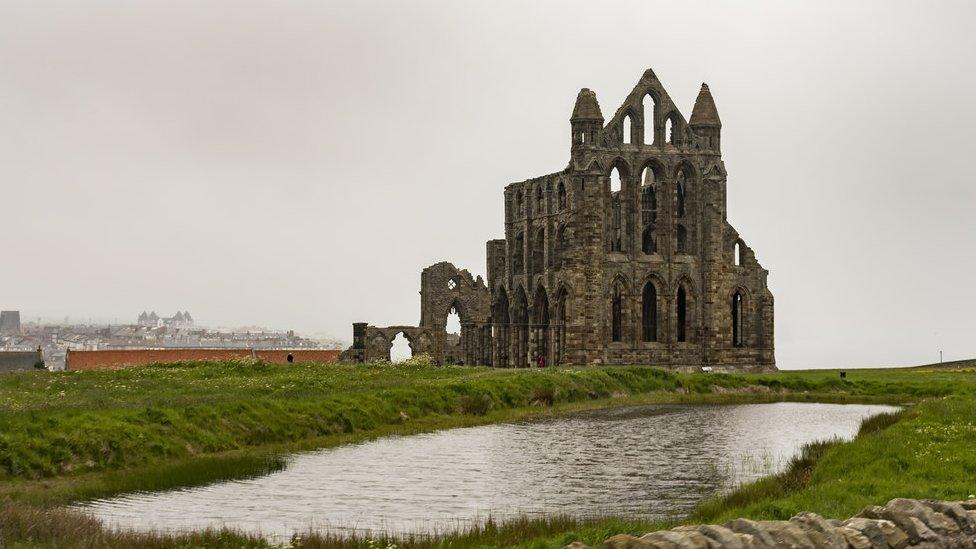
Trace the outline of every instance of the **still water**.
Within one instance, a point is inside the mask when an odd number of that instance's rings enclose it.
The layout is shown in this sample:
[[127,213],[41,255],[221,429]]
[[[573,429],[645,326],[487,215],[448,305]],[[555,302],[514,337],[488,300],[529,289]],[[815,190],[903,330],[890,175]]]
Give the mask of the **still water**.
[[782,469],[804,443],[836,437],[852,438],[863,418],[895,409],[886,406],[795,403],[708,406],[655,405],[582,413],[544,421],[453,429],[434,433],[390,438],[292,456],[285,470],[257,478],[155,493],[138,493],[89,503],[80,507],[113,526],[142,530],[174,531],[224,526],[286,540],[293,533],[313,530],[409,533],[445,532],[491,518],[499,521],[519,515],[567,514],[582,517],[606,515],[657,518],[678,517],[690,511],[697,502],[732,486]]

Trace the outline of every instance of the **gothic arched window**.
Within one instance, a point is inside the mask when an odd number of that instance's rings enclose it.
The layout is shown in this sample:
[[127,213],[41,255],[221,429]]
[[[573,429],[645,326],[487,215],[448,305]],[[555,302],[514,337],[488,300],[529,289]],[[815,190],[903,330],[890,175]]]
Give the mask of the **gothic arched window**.
[[742,347],[744,339],[743,334],[743,300],[740,292],[736,291],[732,297],[731,311],[732,319],[732,342],[734,347]]
[[680,286],[677,293],[676,300],[677,323],[676,338],[678,342],[683,342],[687,341],[687,298],[684,286]]
[[645,285],[642,294],[642,340],[646,342],[652,342],[657,341],[657,294],[656,289],[653,283],[649,281]]
[[620,286],[615,283],[613,290],[611,301],[611,338],[613,342],[618,342],[622,340],[622,298]]
[[512,256],[512,266],[513,274],[517,275],[520,274],[524,274],[524,234],[520,232],[515,238],[513,244],[513,248],[511,252]]

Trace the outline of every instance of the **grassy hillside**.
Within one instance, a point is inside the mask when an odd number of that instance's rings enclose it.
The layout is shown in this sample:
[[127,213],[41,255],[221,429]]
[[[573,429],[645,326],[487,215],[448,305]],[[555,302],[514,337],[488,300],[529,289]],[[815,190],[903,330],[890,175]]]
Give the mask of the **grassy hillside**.
[[[776,481],[701,507],[699,519],[736,514],[774,518],[803,508],[838,516],[866,501],[877,502],[890,495],[939,497],[974,490],[959,481],[961,471],[976,471],[975,465],[957,453],[961,445],[976,442],[965,418],[974,416],[976,377],[966,368],[851,370],[843,381],[836,370],[747,375],[681,374],[643,367],[511,370],[461,367],[314,365],[276,365],[243,362],[161,365],[106,372],[33,372],[0,376],[0,498],[7,499],[0,540],[24,542],[45,528],[40,523],[71,523],[48,505],[139,489],[158,489],[263,473],[281,466],[277,455],[298,449],[334,445],[382,435],[509,420],[587,408],[648,402],[756,402],[778,400],[911,403],[924,401],[891,428],[859,438],[854,444],[822,449],[804,465],[803,483]],[[553,546],[575,536],[595,543],[602,534],[651,528],[622,518],[583,524],[564,518],[491,526],[451,540],[452,546],[509,544],[516,540],[535,539],[535,546]],[[114,537],[96,528],[91,535],[119,545],[186,546],[175,538]],[[229,533],[210,533],[190,545],[222,546],[224,540],[235,546],[256,544]],[[314,536],[300,541],[308,547],[343,543]],[[909,479],[918,490],[904,492]]]

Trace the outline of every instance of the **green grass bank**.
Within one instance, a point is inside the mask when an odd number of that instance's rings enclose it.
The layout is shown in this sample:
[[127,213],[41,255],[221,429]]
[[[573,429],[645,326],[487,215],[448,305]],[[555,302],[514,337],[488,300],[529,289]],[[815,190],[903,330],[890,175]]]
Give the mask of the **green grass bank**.
[[[264,542],[224,531],[178,537],[113,533],[92,522],[56,509],[54,505],[133,490],[159,489],[263,473],[281,466],[280,455],[295,450],[346,443],[379,436],[526,418],[590,408],[656,402],[756,402],[782,400],[916,404],[898,420],[867,431],[852,443],[827,445],[814,451],[781,478],[773,477],[701,506],[692,521],[719,521],[727,517],[782,518],[804,509],[839,517],[894,497],[962,498],[975,491],[976,458],[964,452],[976,442],[976,377],[971,368],[851,370],[843,381],[835,370],[746,375],[681,374],[643,367],[511,370],[462,367],[312,365],[283,366],[244,362],[160,365],[107,372],[30,372],[0,377],[0,497],[4,500],[0,525],[0,540],[11,546],[226,547],[261,546]],[[440,539],[374,540],[402,545],[447,547],[524,546],[553,548],[577,539],[596,544],[614,533],[647,531],[652,525],[622,517],[582,523],[565,517],[497,524]],[[363,545],[365,540],[310,536],[294,541],[304,547]],[[78,546],[67,542],[71,535],[80,540]]]

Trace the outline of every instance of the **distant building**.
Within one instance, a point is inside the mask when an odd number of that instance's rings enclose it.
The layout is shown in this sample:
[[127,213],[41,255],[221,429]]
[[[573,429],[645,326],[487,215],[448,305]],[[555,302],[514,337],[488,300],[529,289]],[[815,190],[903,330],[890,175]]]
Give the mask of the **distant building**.
[[20,312],[18,311],[0,311],[0,335],[18,335],[22,333],[21,331]]
[[148,314],[144,311],[138,316],[137,325],[148,327],[158,327],[165,326],[169,327],[186,328],[194,326],[194,320],[188,311],[178,312],[173,316],[167,318],[159,317],[155,311]]

